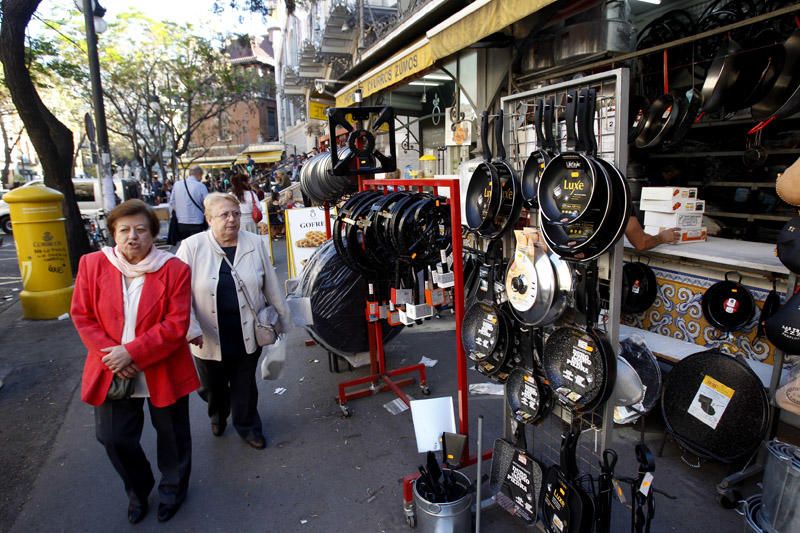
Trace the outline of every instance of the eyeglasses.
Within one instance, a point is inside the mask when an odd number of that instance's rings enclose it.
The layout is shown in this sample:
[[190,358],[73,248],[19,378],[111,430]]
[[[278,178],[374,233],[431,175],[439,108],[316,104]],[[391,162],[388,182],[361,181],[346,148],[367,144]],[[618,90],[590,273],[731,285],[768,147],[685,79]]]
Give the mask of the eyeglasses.
[[224,212],[214,216],[213,218],[224,219],[232,218],[234,219],[238,219],[242,216],[240,211],[227,211],[225,212]]

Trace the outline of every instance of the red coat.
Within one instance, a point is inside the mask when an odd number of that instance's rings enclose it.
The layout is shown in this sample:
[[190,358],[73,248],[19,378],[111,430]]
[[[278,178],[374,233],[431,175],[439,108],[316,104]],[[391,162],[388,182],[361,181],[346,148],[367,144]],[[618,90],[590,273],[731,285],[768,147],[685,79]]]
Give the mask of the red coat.
[[[166,407],[200,386],[186,337],[190,319],[191,299],[190,268],[176,258],[170,260],[158,271],[146,275],[140,298],[135,331],[136,338],[125,345],[134,362],[144,373],[152,403],[157,407]],[[120,344],[124,323],[122,287],[122,275],[100,251],[81,257],[71,307],[72,320],[88,352],[83,372],[81,396],[83,401],[96,406],[104,402],[114,374],[102,362],[102,349]]]

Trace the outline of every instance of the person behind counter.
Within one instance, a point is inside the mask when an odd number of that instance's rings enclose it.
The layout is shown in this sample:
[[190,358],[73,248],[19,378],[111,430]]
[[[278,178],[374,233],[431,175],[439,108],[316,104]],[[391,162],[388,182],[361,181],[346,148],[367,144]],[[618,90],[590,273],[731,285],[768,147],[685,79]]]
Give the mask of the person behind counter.
[[159,221],[153,210],[140,200],[128,200],[111,211],[107,219],[108,227],[117,245],[81,257],[70,313],[75,326],[88,352],[83,373],[81,399],[94,407],[96,439],[103,445],[112,464],[122,479],[129,499],[127,517],[132,524],[140,522],[148,512],[148,497],[155,483],[150,464],[140,444],[144,419],[143,407],[146,399],[157,440],[157,464],[160,471],[158,521],[165,522],[176,513],[186,496],[191,468],[191,442],[188,395],[200,385],[185,336],[190,325],[191,289],[189,267],[169,253],[156,248],[153,243],[159,231]]
[[633,213],[629,219],[625,231],[625,236],[637,251],[646,251],[662,244],[672,244],[680,237],[680,230],[677,228],[670,228],[662,230],[656,235],[652,235],[645,233],[637,217]]

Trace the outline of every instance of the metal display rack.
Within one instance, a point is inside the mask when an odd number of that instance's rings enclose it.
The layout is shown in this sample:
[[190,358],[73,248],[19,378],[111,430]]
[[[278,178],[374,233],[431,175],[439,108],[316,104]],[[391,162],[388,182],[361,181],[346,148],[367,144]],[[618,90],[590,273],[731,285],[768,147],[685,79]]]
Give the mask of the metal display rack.
[[[628,105],[617,105],[625,100],[629,93],[630,70],[621,68],[501,98],[503,112],[514,120],[507,120],[503,135],[505,145],[510,147],[509,160],[521,176],[526,158],[535,149],[534,128],[532,124],[527,124],[526,117],[533,109],[534,101],[539,98],[555,97],[557,134],[556,139],[564,148],[566,137],[563,123],[564,107],[559,104],[565,100],[566,91],[593,88],[597,91],[597,115],[594,126],[598,143],[597,157],[605,159],[622,169],[627,167],[628,143],[618,139],[625,139],[628,120]],[[601,410],[579,418],[581,433],[577,454],[581,472],[596,477],[599,473],[599,462],[602,451],[611,445],[614,406],[608,401]],[[601,273],[606,272],[610,286],[610,298],[605,332],[616,353],[619,349],[619,330],[621,306],[623,243],[621,238],[608,252],[599,258],[600,265],[607,263],[607,269],[601,268]],[[558,463],[564,424],[571,422],[571,411],[556,407],[550,417],[533,430],[534,438],[528,438],[533,455],[546,464]],[[511,418],[506,406],[504,426],[508,437]]]

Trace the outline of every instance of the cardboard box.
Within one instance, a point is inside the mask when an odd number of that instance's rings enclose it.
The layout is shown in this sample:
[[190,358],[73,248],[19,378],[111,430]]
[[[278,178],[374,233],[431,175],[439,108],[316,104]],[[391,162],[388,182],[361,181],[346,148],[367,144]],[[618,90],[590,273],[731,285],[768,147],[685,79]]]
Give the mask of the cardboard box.
[[[701,227],[699,228],[680,228],[680,236],[675,242],[675,244],[684,244],[698,242],[703,242],[707,240],[707,227]],[[669,229],[669,228],[657,226],[645,226],[644,230],[646,234],[656,235],[664,229]]]
[[644,222],[645,226],[650,226],[670,228],[673,227],[698,229],[702,226],[703,220],[703,212],[686,212],[680,211],[672,213],[665,213],[653,211],[644,211]]
[[705,200],[640,200],[639,210],[643,211],[652,211],[665,213],[686,212],[692,212],[703,213],[705,206]]
[[694,187],[689,188],[685,187],[642,187],[640,200],[661,200],[665,201],[674,200],[692,200],[697,199],[698,189]]

